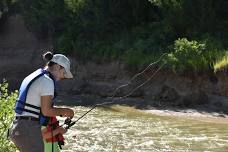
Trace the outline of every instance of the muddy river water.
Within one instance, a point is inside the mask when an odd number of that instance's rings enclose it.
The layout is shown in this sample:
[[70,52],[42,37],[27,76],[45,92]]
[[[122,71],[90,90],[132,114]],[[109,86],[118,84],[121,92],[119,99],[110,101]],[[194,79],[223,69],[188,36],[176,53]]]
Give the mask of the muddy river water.
[[[66,143],[62,151],[67,152],[228,152],[228,124],[226,123],[208,122],[181,117],[161,116],[138,110],[129,107],[119,106],[114,106],[107,108],[97,108],[92,111],[82,119],[77,122],[65,135]],[[90,109],[90,107],[75,106],[75,120]]]

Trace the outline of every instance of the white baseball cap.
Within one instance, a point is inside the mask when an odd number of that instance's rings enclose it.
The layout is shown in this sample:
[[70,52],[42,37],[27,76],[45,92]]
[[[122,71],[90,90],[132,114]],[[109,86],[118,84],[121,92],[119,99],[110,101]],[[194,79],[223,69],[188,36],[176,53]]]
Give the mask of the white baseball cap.
[[56,63],[60,65],[65,68],[66,74],[64,75],[65,77],[66,78],[73,78],[73,76],[70,70],[70,61],[65,55],[59,54],[55,54],[51,60],[51,61]]

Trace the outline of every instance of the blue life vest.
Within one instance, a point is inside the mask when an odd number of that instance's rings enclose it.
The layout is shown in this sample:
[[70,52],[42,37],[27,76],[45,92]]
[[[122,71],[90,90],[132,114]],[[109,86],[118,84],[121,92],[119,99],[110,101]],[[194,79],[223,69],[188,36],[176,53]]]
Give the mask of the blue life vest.
[[[54,98],[56,97],[56,82],[54,78],[49,71],[43,69],[39,69],[37,70],[25,78],[22,83],[20,87],[19,94],[18,99],[17,97],[15,108],[15,112],[18,114],[22,114],[22,112],[26,112],[34,114],[38,116],[40,120],[40,124],[44,125],[48,125],[47,124],[49,120],[49,117],[44,116],[41,111],[41,107],[36,106],[31,104],[26,103],[27,94],[30,87],[32,83],[40,77],[46,74],[53,80],[55,89],[55,93]],[[37,111],[33,110],[35,111],[26,108],[26,106],[36,110]],[[38,109],[39,112],[37,112]]]

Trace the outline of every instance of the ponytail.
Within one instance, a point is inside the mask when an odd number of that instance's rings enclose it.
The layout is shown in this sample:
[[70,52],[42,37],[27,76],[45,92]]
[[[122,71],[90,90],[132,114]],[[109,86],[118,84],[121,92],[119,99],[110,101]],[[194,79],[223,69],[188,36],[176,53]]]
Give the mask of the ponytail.
[[53,53],[49,51],[47,52],[42,55],[43,59],[44,60],[48,62],[53,58]]
[[51,60],[53,57],[53,53],[49,51],[47,52],[42,55],[43,59],[47,64],[45,64],[49,67],[51,67],[55,64],[57,64],[51,61]]

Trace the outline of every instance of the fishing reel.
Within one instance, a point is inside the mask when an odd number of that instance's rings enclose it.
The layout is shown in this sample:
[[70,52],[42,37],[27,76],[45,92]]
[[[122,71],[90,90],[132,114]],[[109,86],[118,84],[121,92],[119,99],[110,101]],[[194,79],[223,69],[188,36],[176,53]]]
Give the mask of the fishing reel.
[[76,123],[69,118],[66,118],[64,122],[64,125],[66,125],[65,129],[69,129],[71,127]]
[[66,118],[64,122],[64,124],[69,125],[72,121],[70,118]]

